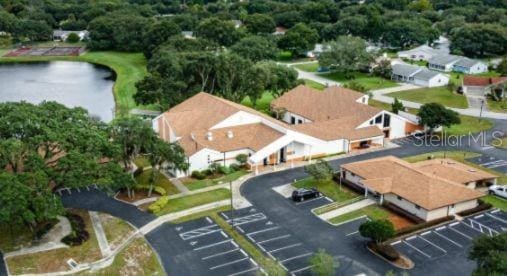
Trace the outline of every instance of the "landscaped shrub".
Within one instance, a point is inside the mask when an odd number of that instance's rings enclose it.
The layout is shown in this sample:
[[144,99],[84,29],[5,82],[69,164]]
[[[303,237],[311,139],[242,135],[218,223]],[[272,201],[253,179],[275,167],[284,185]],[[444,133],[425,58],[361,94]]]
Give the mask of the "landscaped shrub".
[[398,251],[393,247],[389,244],[377,244],[373,242],[368,242],[368,247],[385,258],[390,261],[395,261],[399,259],[400,255]]
[[234,171],[239,171],[241,168],[242,167],[238,164],[234,163],[230,165],[229,168]]
[[82,217],[76,214],[75,214],[70,213],[66,215],[71,225],[72,232],[68,235],[63,238],[62,238],[61,242],[70,246],[75,246],[80,245],[89,239],[89,234],[86,229],[85,227],[86,227],[84,220]]
[[226,175],[230,174],[230,173],[234,172],[230,167],[222,166],[220,166],[219,171],[219,173]]
[[191,173],[191,177],[199,180],[202,180],[206,178],[206,174],[204,172],[198,171],[194,171]]
[[210,169],[206,169],[201,172],[206,176],[209,176],[213,174],[213,173]]
[[457,214],[460,216],[466,216],[470,215],[483,211],[490,209],[493,206],[489,203],[486,203],[481,200],[479,200],[479,205],[474,208],[460,212]]
[[152,213],[157,213],[161,211],[168,203],[169,201],[169,197],[167,196],[162,196],[156,201],[148,207],[148,210]]
[[80,41],[80,39],[79,35],[73,32],[69,34],[66,40],[66,42],[71,43],[76,43]]
[[[163,187],[159,186],[153,186],[153,190],[152,191],[162,196],[166,195],[167,193],[167,192]],[[134,188],[137,190],[144,190],[149,191],[150,187],[150,185],[136,185]]]
[[238,163],[242,166],[245,166],[248,160],[248,155],[244,154],[238,154],[235,158]]
[[407,234],[423,229],[428,228],[435,225],[448,221],[453,220],[455,216],[448,216],[426,222],[406,227],[400,229],[396,232],[396,236],[401,236]]
[[134,171],[134,174],[133,172],[134,177],[137,177],[141,175],[144,171],[144,167],[140,166]]

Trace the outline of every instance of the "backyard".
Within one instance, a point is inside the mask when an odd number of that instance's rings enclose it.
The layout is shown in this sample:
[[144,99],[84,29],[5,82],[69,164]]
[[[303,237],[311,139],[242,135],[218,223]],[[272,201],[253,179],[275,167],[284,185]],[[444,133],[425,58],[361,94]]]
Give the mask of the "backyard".
[[450,91],[445,87],[434,87],[430,88],[425,88],[413,90],[392,93],[388,94],[388,96],[402,100],[420,103],[422,104],[436,102],[448,107],[461,108],[467,108],[468,104],[465,97],[454,93]]

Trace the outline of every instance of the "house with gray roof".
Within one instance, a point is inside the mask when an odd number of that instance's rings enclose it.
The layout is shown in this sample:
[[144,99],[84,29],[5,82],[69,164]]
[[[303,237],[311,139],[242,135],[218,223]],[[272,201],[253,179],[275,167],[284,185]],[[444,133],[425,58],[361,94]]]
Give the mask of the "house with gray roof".
[[403,51],[401,51],[397,53],[399,58],[407,59],[411,60],[420,61],[427,61],[434,56],[441,54],[442,54],[442,52],[427,45],[422,45],[415,48],[409,50]]
[[428,65],[429,69],[439,71],[445,72],[449,72],[453,71],[468,74],[477,74],[487,72],[488,68],[487,64],[479,60],[470,59],[462,56],[444,54],[433,57],[428,60]]
[[437,72],[426,69],[428,68],[402,63],[392,65],[392,74],[391,79],[397,81],[409,83],[425,87],[434,87],[447,85],[449,81],[449,77],[447,75]]
[[81,41],[85,40],[89,38],[89,32],[86,30],[76,31],[58,30],[54,30],[53,33],[53,40],[56,41],[66,41],[68,37],[71,33],[74,33],[78,35]]

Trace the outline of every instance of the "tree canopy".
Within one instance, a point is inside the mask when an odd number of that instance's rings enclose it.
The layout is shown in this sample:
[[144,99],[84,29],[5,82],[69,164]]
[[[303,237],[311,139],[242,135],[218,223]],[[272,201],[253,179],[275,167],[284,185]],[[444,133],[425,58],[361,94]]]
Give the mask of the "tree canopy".
[[319,65],[334,70],[342,72],[346,72],[362,70],[368,67],[370,63],[374,61],[374,55],[366,51],[367,44],[363,39],[351,36],[339,36],[336,40],[326,44],[324,49],[319,58]]
[[447,108],[441,104],[437,103],[427,103],[422,106],[417,114],[420,118],[420,123],[428,127],[432,130],[441,126],[449,127],[452,125],[461,123],[461,121],[458,113],[454,111]]
[[484,234],[473,241],[473,246],[469,254],[468,258],[477,262],[477,267],[472,275],[507,275],[507,233],[504,233],[491,237]]

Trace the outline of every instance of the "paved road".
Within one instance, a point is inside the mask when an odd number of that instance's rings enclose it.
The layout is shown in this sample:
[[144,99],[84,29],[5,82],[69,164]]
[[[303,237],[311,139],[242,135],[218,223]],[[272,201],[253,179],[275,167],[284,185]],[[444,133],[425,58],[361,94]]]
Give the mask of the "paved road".
[[0,251],[0,276],[6,276],[8,275],[7,272],[4,261],[3,260],[3,255]]

